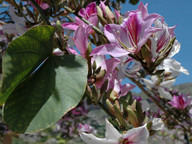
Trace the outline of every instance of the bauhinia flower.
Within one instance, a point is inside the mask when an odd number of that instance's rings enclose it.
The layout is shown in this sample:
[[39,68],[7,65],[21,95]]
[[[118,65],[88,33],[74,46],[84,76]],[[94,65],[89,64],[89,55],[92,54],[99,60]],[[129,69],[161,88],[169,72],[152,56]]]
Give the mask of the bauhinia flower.
[[187,100],[181,95],[178,96],[174,95],[172,99],[173,100],[168,103],[172,105],[170,106],[172,106],[178,109],[183,110],[184,109],[190,104],[191,100]]
[[[82,8],[79,12],[78,14],[83,18],[90,22],[92,25],[96,26],[98,21],[97,12],[96,4],[97,3],[93,2],[89,4],[88,5],[86,8]],[[63,22],[62,27],[65,28],[73,30],[78,30],[76,29],[80,26],[83,26],[85,29],[88,25],[86,24],[81,20],[77,17],[75,17],[75,23],[64,23]],[[89,32],[91,33],[92,32],[91,28]]]
[[173,27],[168,27],[166,23],[158,20],[156,20],[155,23],[155,27],[157,28],[161,28],[164,30],[156,32],[151,38],[150,36],[150,45],[147,46],[151,49],[152,62],[153,60],[154,62],[157,58],[162,56],[164,55],[168,56],[164,60],[160,65],[159,69],[163,69],[167,72],[171,72],[173,76],[176,76],[180,74],[180,72],[189,75],[189,72],[180,65],[182,64],[171,58],[175,55],[175,54],[179,52],[181,44],[176,40],[174,42],[172,46],[170,48],[169,45],[171,41],[174,37],[174,32],[175,26]]
[[128,130],[125,134],[121,134],[116,130],[118,129],[114,128],[112,124],[107,120],[106,121],[106,132],[105,134],[106,138],[99,138],[95,136],[92,134],[88,134],[80,131],[79,133],[83,141],[84,141],[88,144],[146,144],[149,136],[149,133],[146,127],[146,125]]
[[137,10],[129,12],[128,17],[124,19],[123,23],[121,25],[113,24],[109,24],[104,27],[104,32],[107,37],[111,43],[106,45],[100,46],[96,48],[92,51],[92,55],[93,54],[103,53],[111,55],[115,57],[118,57],[126,55],[132,52],[137,53],[146,42],[149,37],[156,32],[162,30],[161,28],[157,28],[153,27],[153,25],[156,19],[161,18],[161,16],[157,14],[148,14],[147,5],[144,6],[142,2],[141,2]]

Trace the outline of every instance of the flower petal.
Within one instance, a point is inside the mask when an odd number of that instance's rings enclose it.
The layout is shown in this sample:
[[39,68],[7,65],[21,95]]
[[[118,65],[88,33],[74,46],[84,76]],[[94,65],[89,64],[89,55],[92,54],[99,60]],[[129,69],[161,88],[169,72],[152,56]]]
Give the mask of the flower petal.
[[64,23],[63,22],[62,27],[65,28],[73,30],[75,30],[80,26],[78,24],[74,23]]
[[86,142],[88,144],[118,144],[118,141],[116,140],[108,140],[104,138],[98,138],[96,137],[92,134],[87,134],[83,132],[79,132],[80,136],[84,142]]
[[97,47],[94,49],[93,50],[91,53],[92,57],[94,55],[110,55],[114,57],[119,57],[124,56],[128,54],[129,54],[129,52],[121,48],[116,44],[112,43],[114,44],[108,44]]
[[127,131],[127,133],[123,135],[124,138],[128,138],[128,140],[135,144],[146,144],[147,141],[149,136],[149,133],[146,127],[146,125],[139,127],[131,129],[132,130]]
[[105,132],[106,139],[112,139],[117,140],[121,137],[123,136],[115,129],[117,128],[114,128],[114,127],[106,118],[105,122],[106,120],[106,134]]

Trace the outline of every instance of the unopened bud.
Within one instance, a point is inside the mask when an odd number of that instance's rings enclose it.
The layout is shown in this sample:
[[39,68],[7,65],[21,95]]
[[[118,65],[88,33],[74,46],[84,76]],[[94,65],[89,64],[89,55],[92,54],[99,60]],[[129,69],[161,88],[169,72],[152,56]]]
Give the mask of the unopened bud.
[[138,127],[139,125],[139,124],[136,114],[132,109],[129,108],[127,109],[128,113],[128,117],[130,122],[134,127]]

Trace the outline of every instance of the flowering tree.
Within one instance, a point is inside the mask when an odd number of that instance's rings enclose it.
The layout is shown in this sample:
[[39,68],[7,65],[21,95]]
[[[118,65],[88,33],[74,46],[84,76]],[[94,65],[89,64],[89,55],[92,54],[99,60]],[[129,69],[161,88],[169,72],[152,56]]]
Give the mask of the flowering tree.
[[[177,92],[172,91],[171,87],[174,83],[177,76],[181,73],[189,74],[187,70],[181,66],[181,64],[172,58],[180,49],[180,44],[176,39],[174,32],[175,26],[169,27],[162,16],[154,13],[148,14],[147,4],[140,2],[138,9],[121,14],[120,8],[113,10],[110,6],[111,2],[100,1],[94,2],[86,0],[81,0],[77,1],[71,0],[24,0],[20,1],[14,0],[6,0],[1,3],[7,8],[3,14],[3,20],[0,25],[1,31],[2,77],[2,83],[0,97],[0,104],[3,105],[3,118],[11,130],[18,133],[29,133],[47,128],[54,124],[60,119],[69,111],[77,106],[81,101],[86,100],[99,107],[105,111],[109,117],[109,122],[106,118],[106,138],[97,138],[90,132],[93,132],[89,126],[80,124],[78,130],[80,136],[87,144],[143,144],[147,143],[148,137],[154,134],[165,126],[170,129],[178,129],[184,132],[186,143],[189,143],[192,127],[191,96],[187,95],[182,95]],[[132,97],[131,91],[137,86],[148,96],[148,101]],[[160,109],[154,113],[151,112],[148,102],[153,102]],[[79,111],[73,110],[71,113],[73,117]],[[133,83],[128,83],[125,78],[130,80]],[[118,5],[113,6],[117,8]]]

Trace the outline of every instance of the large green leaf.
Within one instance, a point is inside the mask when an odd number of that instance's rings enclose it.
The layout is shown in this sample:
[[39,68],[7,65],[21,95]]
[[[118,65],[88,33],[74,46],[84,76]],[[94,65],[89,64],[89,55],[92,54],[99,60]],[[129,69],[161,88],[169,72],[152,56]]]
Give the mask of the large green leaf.
[[4,107],[4,119],[11,129],[16,132],[22,133],[26,132],[27,133],[37,130],[43,129],[48,127],[55,123],[67,112],[78,104],[82,98],[84,93],[86,84],[87,76],[87,65],[85,61],[81,56],[63,56],[59,57],[53,56],[48,59],[31,78],[18,87],[13,92],[7,100]]
[[0,104],[3,104],[11,93],[13,92],[15,88],[25,80],[49,55],[51,55],[53,48],[53,40],[54,28],[50,26],[39,26],[34,28],[33,28],[28,31],[22,36],[21,36],[10,43],[7,49],[3,58],[2,66],[3,68],[3,81],[1,89],[0,98]]

